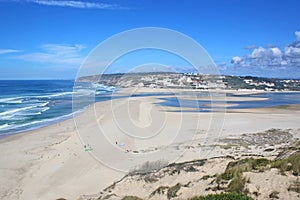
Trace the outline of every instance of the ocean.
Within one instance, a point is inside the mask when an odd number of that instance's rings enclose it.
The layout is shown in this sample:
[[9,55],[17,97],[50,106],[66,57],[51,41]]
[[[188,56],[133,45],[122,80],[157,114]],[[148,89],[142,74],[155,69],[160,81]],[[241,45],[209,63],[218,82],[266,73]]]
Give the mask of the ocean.
[[[76,108],[76,110],[72,109],[72,100],[74,81],[72,80],[0,80],[0,136],[2,136],[38,128],[58,122],[72,117],[74,113],[72,112],[81,112],[87,104],[83,104]],[[110,99],[110,95],[115,89],[115,87],[111,87],[98,84],[97,85],[90,83],[76,83],[77,91],[83,94],[91,94],[95,96],[95,101],[104,101]]]

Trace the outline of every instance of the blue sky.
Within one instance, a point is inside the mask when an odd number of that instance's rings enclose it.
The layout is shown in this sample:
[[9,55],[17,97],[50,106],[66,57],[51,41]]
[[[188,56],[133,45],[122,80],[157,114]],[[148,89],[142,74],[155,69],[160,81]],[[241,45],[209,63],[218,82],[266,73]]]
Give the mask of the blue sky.
[[[104,40],[115,34],[131,29],[145,27],[161,27],[176,30],[191,37],[204,47],[218,66],[222,74],[237,75],[252,75],[270,77],[283,77],[300,78],[300,31],[299,0],[167,0],[80,0],[76,1],[50,0],[0,0],[0,24],[1,28],[0,47],[0,79],[68,79],[75,78],[80,65],[91,50]],[[172,65],[185,65],[175,58]],[[127,58],[126,63],[120,64],[119,72],[129,62]],[[153,60],[154,63],[160,60]]]

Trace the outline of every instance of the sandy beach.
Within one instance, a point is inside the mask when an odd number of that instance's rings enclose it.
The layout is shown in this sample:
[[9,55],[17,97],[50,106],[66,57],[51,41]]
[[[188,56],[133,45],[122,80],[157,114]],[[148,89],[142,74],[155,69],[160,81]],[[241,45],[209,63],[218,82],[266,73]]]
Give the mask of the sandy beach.
[[[121,178],[135,166],[139,165],[149,160],[165,160],[169,162],[176,162],[230,155],[237,156],[244,154],[259,154],[269,156],[274,154],[263,151],[268,147],[262,145],[260,149],[254,146],[237,151],[220,148],[227,138],[238,138],[272,129],[291,129],[293,140],[300,139],[300,126],[299,121],[300,107],[296,105],[276,108],[238,109],[227,112],[175,112],[179,108],[171,107],[166,107],[155,104],[160,101],[156,96],[144,96],[140,97],[121,98],[111,101],[99,102],[90,106],[82,113],[71,119],[49,126],[35,130],[5,137],[0,140],[0,150],[2,154],[0,158],[0,199],[6,200],[27,199],[78,199],[81,195],[97,193]],[[136,91],[136,93],[149,92],[159,93],[164,91],[160,89],[143,89]],[[131,89],[119,91],[119,95],[132,93]],[[235,102],[242,101],[244,97],[236,97]],[[288,145],[288,142],[277,146]],[[221,107],[231,106],[222,104]]]

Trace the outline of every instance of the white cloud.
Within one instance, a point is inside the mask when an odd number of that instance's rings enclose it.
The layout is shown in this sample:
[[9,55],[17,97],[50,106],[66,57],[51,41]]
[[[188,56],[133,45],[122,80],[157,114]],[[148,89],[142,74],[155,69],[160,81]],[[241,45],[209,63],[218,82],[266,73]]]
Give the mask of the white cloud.
[[231,61],[231,63],[235,65],[239,65],[240,66],[245,64],[245,61],[243,60],[244,59],[238,56],[234,56]]
[[282,55],[282,53],[280,49],[276,47],[272,48],[269,48],[274,56],[277,57],[281,57]]
[[250,66],[277,66],[282,64],[283,58],[282,59],[283,54],[281,50],[277,47],[269,48],[257,47],[259,48],[254,49],[252,53],[250,55],[246,56],[245,60],[247,61]]
[[286,60],[287,64],[300,66],[300,48],[298,47],[289,46],[285,47],[285,52]]
[[249,54],[243,57],[236,56],[232,58],[231,63],[235,66],[239,66],[244,67],[242,66],[263,67],[281,67],[283,68],[291,66],[292,67],[300,67],[300,31],[296,31],[298,32],[295,32],[296,37],[296,41],[288,45],[282,50],[277,47],[269,45],[267,48],[260,47],[253,49],[253,51]]
[[296,31],[295,33],[297,41],[300,41],[300,31]]
[[281,50],[277,47],[270,48],[266,49],[262,47],[257,47],[259,48],[254,49],[252,53],[249,56],[249,58],[253,59],[262,58],[274,58],[281,57],[282,55],[282,54]]
[[288,57],[299,57],[300,59],[300,48],[289,46],[285,48],[285,55]]
[[255,59],[259,58],[264,57],[264,55],[266,51],[263,47],[259,47],[255,49],[254,49],[252,53],[250,54],[252,55],[249,55],[250,58]]
[[42,51],[40,52],[36,52],[22,55],[15,57],[17,58],[28,61],[32,62],[36,62],[50,64],[55,64],[74,65],[80,65],[84,58],[81,54],[81,52],[85,47],[82,45],[72,45],[50,44],[46,44],[41,46]]
[[56,6],[63,7],[82,8],[88,8],[105,9],[120,9],[121,7],[117,5],[113,4],[99,3],[83,1],[62,0],[61,0],[26,0],[29,2],[47,6]]
[[3,54],[14,53],[23,52],[21,50],[9,49],[0,49],[0,55]]
[[282,66],[284,66],[288,65],[288,62],[285,60],[284,59],[281,63]]

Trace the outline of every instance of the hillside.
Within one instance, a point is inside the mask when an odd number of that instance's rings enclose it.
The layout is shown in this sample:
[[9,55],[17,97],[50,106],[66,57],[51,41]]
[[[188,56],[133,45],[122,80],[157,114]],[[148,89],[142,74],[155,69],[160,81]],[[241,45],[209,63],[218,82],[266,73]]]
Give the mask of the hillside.
[[140,87],[163,88],[185,88],[205,90],[210,89],[239,89],[254,90],[277,91],[300,91],[300,80],[292,79],[284,79],[268,78],[245,76],[224,76],[210,75],[188,74],[175,73],[161,72],[155,73],[140,73],[118,74],[108,74],[89,76],[81,77],[76,80],[82,82],[91,82],[114,86],[123,87],[134,87],[138,86]]

